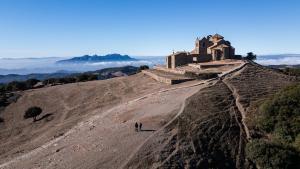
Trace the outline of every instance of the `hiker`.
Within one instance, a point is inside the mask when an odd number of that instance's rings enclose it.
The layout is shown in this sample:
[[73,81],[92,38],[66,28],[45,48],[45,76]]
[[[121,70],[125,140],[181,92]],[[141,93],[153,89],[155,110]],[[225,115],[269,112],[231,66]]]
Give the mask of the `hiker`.
[[138,123],[136,121],[135,126],[135,131],[138,132]]
[[139,126],[139,130],[142,131],[142,123],[140,123]]

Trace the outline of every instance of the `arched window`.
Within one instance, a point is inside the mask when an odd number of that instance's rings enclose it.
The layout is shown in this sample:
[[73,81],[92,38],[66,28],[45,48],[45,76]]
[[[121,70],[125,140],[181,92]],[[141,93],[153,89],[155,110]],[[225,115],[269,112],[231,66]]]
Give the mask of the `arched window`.
[[202,45],[203,49],[205,46],[205,42],[203,42]]

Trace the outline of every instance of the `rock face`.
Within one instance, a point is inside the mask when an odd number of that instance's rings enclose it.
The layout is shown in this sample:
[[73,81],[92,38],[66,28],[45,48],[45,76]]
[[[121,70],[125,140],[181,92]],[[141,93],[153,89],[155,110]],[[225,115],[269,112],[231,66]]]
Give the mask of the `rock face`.
[[[245,158],[245,145],[255,134],[254,128],[250,123],[255,111],[254,107],[256,102],[274,93],[280,89],[294,82],[293,78],[273,71],[260,66],[253,63],[249,63],[242,69],[233,73],[218,81],[215,84],[200,91],[186,100],[185,107],[165,128],[159,131],[142,146],[137,153],[133,155],[127,163],[124,168],[255,168],[255,165]],[[249,138],[246,137],[249,133]]]

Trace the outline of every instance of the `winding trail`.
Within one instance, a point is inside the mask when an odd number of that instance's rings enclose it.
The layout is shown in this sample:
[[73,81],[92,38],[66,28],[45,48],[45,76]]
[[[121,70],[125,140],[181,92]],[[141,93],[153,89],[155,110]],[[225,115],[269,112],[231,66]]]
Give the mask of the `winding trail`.
[[[0,165],[0,168],[18,168],[16,167],[10,167],[13,166],[18,166],[23,161],[27,161],[34,157],[41,156],[39,155],[44,154],[46,155],[44,156],[48,156],[52,154],[51,152],[50,154],[49,149],[53,149],[57,145],[62,144],[59,142],[64,142],[64,140],[67,140],[82,129],[83,128],[87,126],[94,126],[94,122],[98,119],[102,119],[111,114],[120,111],[125,110],[131,105],[137,104],[151,97],[156,97],[161,94],[170,92],[174,91],[175,92],[180,89],[187,89],[196,87],[201,86],[208,83],[208,81],[199,81],[201,82],[188,83],[187,85],[183,85],[170,88],[151,93],[145,95],[129,101],[120,104],[100,114],[95,115],[88,119],[84,121],[79,123],[63,135],[56,138],[43,145],[42,146],[31,151],[27,153],[17,157]],[[180,114],[179,112],[173,119],[173,120],[177,118]],[[139,146],[137,147],[142,147],[142,146],[147,140],[147,139]],[[183,111],[184,105],[184,104],[182,104],[181,108]],[[93,111],[95,112],[95,113],[100,111],[96,109]],[[71,108],[66,105],[67,109],[73,109]],[[133,152],[129,157],[133,156]],[[138,151],[138,149],[134,151],[134,152]],[[65,149],[63,148],[65,147],[61,148],[59,149]],[[161,129],[158,130],[162,130],[162,127]],[[199,90],[194,90],[197,91]],[[47,153],[45,154],[46,151]],[[30,168],[32,167],[27,167]]]
[[[242,65],[234,69],[224,73],[218,78],[181,85],[154,92],[120,104],[105,111],[97,114],[100,110],[97,109],[92,112],[96,114],[88,119],[81,122],[67,132],[62,136],[60,136],[37,148],[29,152],[4,163],[0,165],[0,169],[17,168],[21,166],[25,163],[27,164],[26,168],[52,168],[56,166],[56,168],[70,168],[69,163],[79,158],[85,154],[72,154],[72,146],[79,146],[77,151],[88,151],[93,148],[92,145],[86,148],[86,143],[81,143],[86,139],[81,137],[97,137],[98,134],[104,131],[102,128],[95,131],[94,127],[99,128],[100,124],[112,126],[111,132],[117,131],[121,132],[131,128],[131,123],[132,123],[139,119],[133,119],[125,124],[117,124],[113,125],[113,123],[108,121],[122,113],[125,114],[130,108],[130,106],[135,106],[139,104],[144,105],[150,101],[152,103],[154,98],[158,98],[161,99],[161,94],[171,95],[165,98],[171,99],[172,95],[168,93],[181,91],[181,95],[183,94],[189,97],[187,90],[191,94],[203,88],[214,85],[217,81],[221,79],[228,87],[231,90],[236,101],[235,103],[240,111],[242,118],[242,125],[248,139],[249,131],[244,121],[245,117],[245,111],[240,103],[236,89],[231,86],[226,80],[222,80],[226,76],[242,69],[247,64],[242,64]],[[180,105],[178,113],[173,117],[166,124],[159,128],[154,133],[148,134],[142,132],[140,136],[134,136],[135,133],[121,133],[125,136],[131,134],[134,141],[138,137],[137,146],[131,150],[130,154],[126,154],[126,158],[120,165],[116,164],[115,168],[124,168],[127,164],[134,156],[146,143],[148,141],[158,133],[165,129],[169,125],[173,122],[183,113],[185,106],[185,100],[176,103]],[[70,159],[64,159],[68,162],[54,161],[65,157],[56,155],[62,152],[60,149],[68,151],[63,153],[74,156]],[[82,164],[75,167],[80,168],[82,167],[87,168],[93,168],[100,164],[94,159],[90,159],[93,164]],[[95,147],[101,147],[100,143],[95,143],[95,140],[99,142],[99,138],[93,138],[87,141],[95,144]],[[165,102],[158,101],[156,104],[161,106],[165,106]],[[89,152],[89,156],[97,155],[98,151],[93,152]],[[75,141],[72,139],[79,137],[81,139]],[[60,163],[59,167],[52,163]],[[44,157],[38,162],[40,156]],[[53,160],[48,162],[49,157]],[[168,100],[170,105],[174,104]],[[155,109],[162,109],[159,107],[155,107]],[[115,151],[115,149],[106,151]],[[167,109],[166,106],[161,108]],[[179,94],[173,96],[178,97]],[[172,109],[176,109],[175,105]],[[143,117],[148,115],[142,115]],[[102,150],[99,152],[103,153]],[[91,133],[86,133],[88,131]]]
[[[162,131],[166,128],[172,123],[176,120],[178,119],[178,118],[183,112],[186,105],[186,101],[185,99],[181,105],[180,109],[176,115],[166,124],[160,128],[160,129],[156,131],[150,136],[141,144],[133,151],[127,159],[119,168],[120,169],[121,169],[125,168],[128,163],[141,148],[151,139],[158,133]],[[213,83],[212,84],[208,84],[208,82],[212,82],[212,80],[209,80],[204,83],[200,83],[196,85],[197,84],[184,87],[191,87],[196,86],[200,84],[204,85],[202,89],[201,87],[201,90],[207,87],[214,85],[217,81],[213,81]]]
[[[138,151],[152,138],[158,133],[162,131],[179,117],[183,112],[185,107],[186,101],[186,99],[181,106],[181,107],[177,114],[166,124],[150,136],[141,144],[132,152],[128,158],[119,168],[119,169],[123,169],[127,167],[126,166]],[[206,86],[201,89],[214,85],[220,80],[224,83],[222,79],[223,79],[227,76],[232,74],[238,71],[240,71],[246,66],[247,62],[244,63],[234,69],[227,72],[222,73],[219,77],[207,80],[201,84],[205,85]],[[241,129],[242,131],[244,127],[240,123],[238,119],[236,119]],[[242,106],[239,102],[239,100],[235,99],[236,101],[236,105],[240,104],[240,106]],[[240,139],[240,148],[239,152],[240,152],[242,147],[241,143],[242,139]],[[226,83],[224,84],[232,91]],[[241,131],[240,138],[242,138],[242,133]],[[176,150],[172,153],[174,153],[177,151],[177,147]],[[191,87],[195,85],[192,85],[188,87]],[[238,167],[240,165],[238,161]],[[244,107],[239,107],[239,109],[242,108]],[[235,95],[234,94],[233,95],[236,99]],[[197,85],[199,85],[198,83]],[[141,97],[140,99],[142,99]],[[237,160],[239,161],[241,160]],[[249,130],[248,131],[249,133]]]

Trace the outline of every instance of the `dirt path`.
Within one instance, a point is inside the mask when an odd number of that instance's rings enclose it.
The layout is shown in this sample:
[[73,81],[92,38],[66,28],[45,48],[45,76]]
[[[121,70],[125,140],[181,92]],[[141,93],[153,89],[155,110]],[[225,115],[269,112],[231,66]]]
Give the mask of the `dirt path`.
[[[197,83],[189,83],[186,85],[168,89],[148,94],[144,96],[116,106],[89,119],[79,124],[62,136],[57,138],[42,146],[30,152],[5,163],[0,165],[0,168],[75,168],[97,168],[97,166],[101,168],[117,168],[132,154],[151,136],[155,130],[158,130],[173,117],[181,106],[185,99],[193,94],[203,87],[203,83],[195,82]],[[143,122],[143,125],[146,131],[137,133],[133,129],[133,125],[136,121]]]
[[[161,90],[156,92],[148,93],[141,97],[126,101],[114,106],[110,109],[103,110],[99,108],[94,110],[91,114],[97,114],[90,118],[81,122],[63,135],[54,139],[40,147],[0,165],[0,169],[27,168],[43,169],[52,168],[102,168],[109,169],[122,168],[147,141],[157,132],[163,129],[180,115],[185,106],[184,103],[186,99],[201,89],[209,85],[214,85],[217,79],[213,79],[208,81],[196,82],[190,82]],[[144,127],[144,132],[135,132],[133,127],[135,122],[142,122]],[[242,66],[231,71],[226,72],[221,76],[221,80],[225,76],[241,69]],[[64,104],[68,111],[73,109],[69,105]],[[64,123],[65,115],[60,120]],[[81,106],[88,103],[83,102]]]
[[134,156],[145,144],[148,140],[150,140],[154,135],[155,137],[155,134],[162,131],[163,130],[174,121],[178,118],[183,111],[185,107],[185,101],[183,101],[183,102],[180,109],[176,115],[167,123],[162,127],[150,136],[141,144],[134,150],[136,151],[133,151],[130,155],[119,168],[122,169],[126,166],[126,165]]

